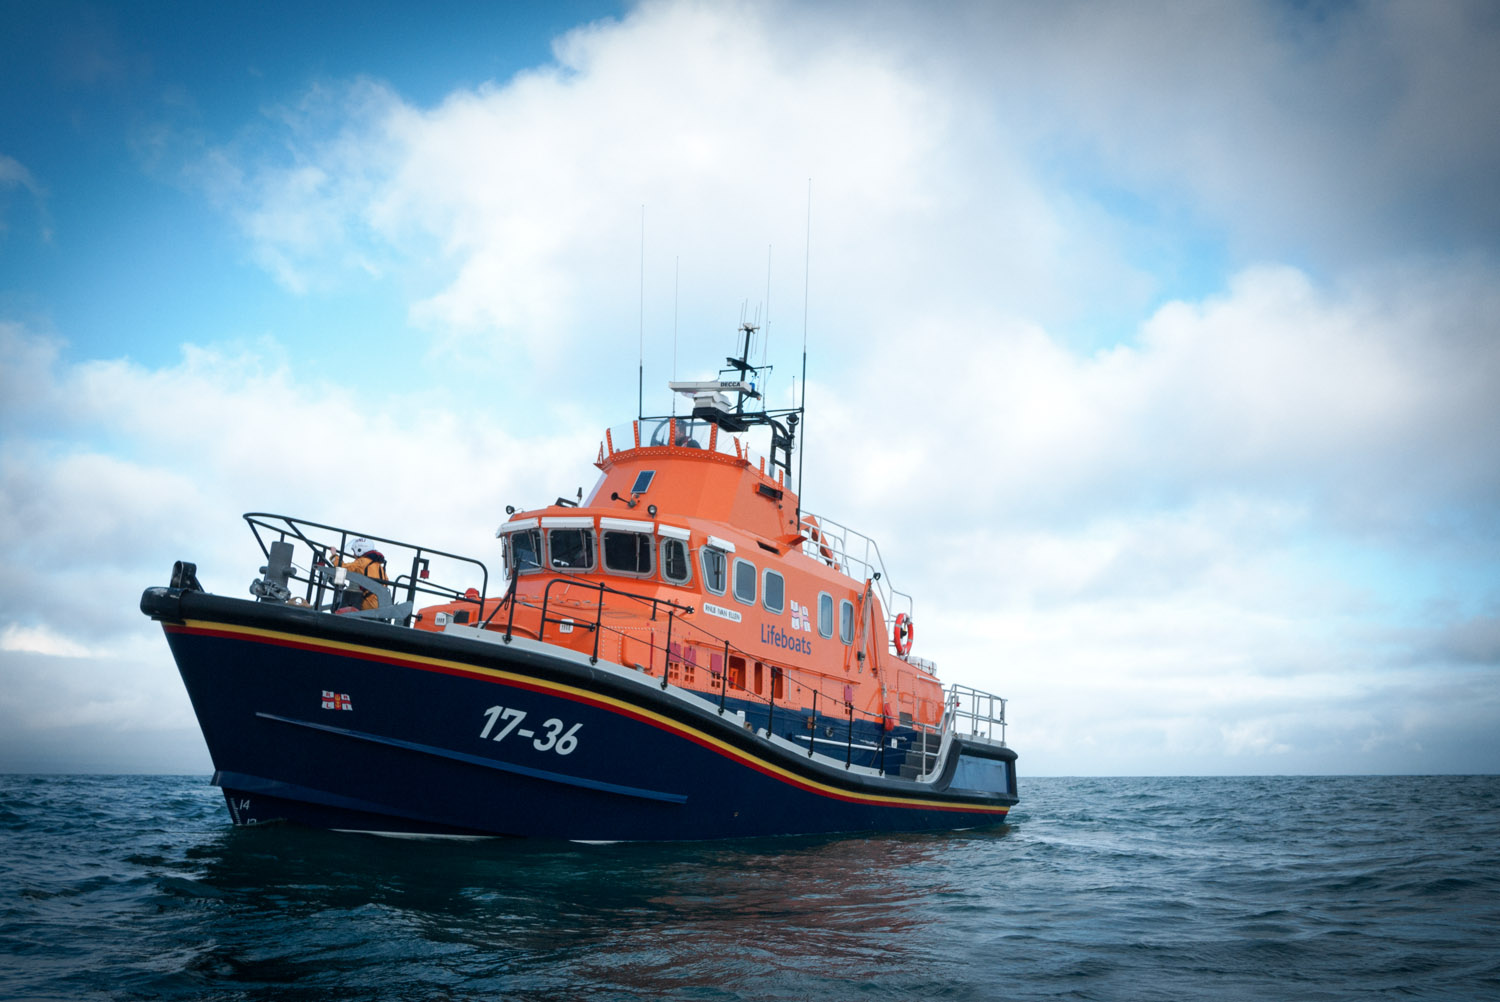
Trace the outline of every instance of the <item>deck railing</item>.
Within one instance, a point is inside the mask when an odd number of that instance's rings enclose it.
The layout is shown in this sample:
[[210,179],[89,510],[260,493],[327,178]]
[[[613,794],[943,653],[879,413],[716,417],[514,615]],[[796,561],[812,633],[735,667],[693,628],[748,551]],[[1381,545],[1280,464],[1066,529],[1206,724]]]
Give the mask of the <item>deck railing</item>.
[[[945,695],[945,720],[950,721],[955,730],[972,737],[980,737],[1003,744],[1005,740],[1005,699],[986,692],[957,684],[948,686]],[[998,739],[994,736],[997,727],[999,731]]]
[[888,634],[898,613],[913,616],[913,601],[910,595],[895,588],[891,583],[878,545],[874,539],[834,520],[813,514],[804,509],[801,516],[801,531],[806,540],[803,545],[803,554],[826,563],[862,584],[866,580],[873,581],[884,607]]
[[[898,759],[890,743],[894,727],[923,736],[921,745],[934,754],[941,740],[941,727],[915,721],[908,723],[860,709],[797,670],[765,661],[762,655],[742,649],[700,625],[682,621],[695,607],[586,580],[554,578],[544,586],[541,601],[517,593],[515,578],[503,599],[492,606],[478,627],[502,630],[507,643],[520,631],[539,641],[558,643],[563,632],[582,631],[592,635],[582,646],[592,662],[598,663],[601,637],[610,634],[645,647],[647,664],[635,666],[649,677],[658,678],[663,689],[689,671],[706,671],[712,679],[709,689],[688,689],[711,699],[716,694],[720,715],[740,711],[753,729],[799,742],[805,729],[809,758],[823,745],[829,754],[835,745],[841,746],[846,766],[865,763],[882,771],[899,770],[919,749],[915,744]],[[649,610],[647,618],[664,624],[664,635],[659,643],[611,625],[606,619],[606,603]],[[758,662],[770,672],[765,691],[756,691],[734,674]],[[586,597],[569,616],[558,614],[560,600],[552,595],[554,587],[571,587]],[[707,665],[688,660],[688,650],[706,650],[711,660]],[[801,729],[776,728],[791,716],[804,720]],[[517,609],[528,610],[523,623],[517,623]],[[830,728],[843,732],[841,741],[829,735]]]
[[[347,554],[354,539],[367,539],[386,559],[387,573],[396,575],[384,584],[392,593],[393,600],[406,606],[365,614],[381,618],[399,618],[410,626],[410,606],[419,594],[451,602],[469,603],[482,610],[487,596],[488,570],[482,562],[468,557],[372,534],[279,514],[252,512],[243,516],[268,562],[260,571],[266,576],[252,584],[252,593],[262,600],[292,602],[333,612],[353,585],[345,586],[335,567],[325,560],[325,551]],[[304,594],[294,599],[288,587],[291,581],[307,584]],[[433,578],[434,572],[457,580],[458,584],[442,584]],[[308,550],[304,563],[297,560],[299,546]]]

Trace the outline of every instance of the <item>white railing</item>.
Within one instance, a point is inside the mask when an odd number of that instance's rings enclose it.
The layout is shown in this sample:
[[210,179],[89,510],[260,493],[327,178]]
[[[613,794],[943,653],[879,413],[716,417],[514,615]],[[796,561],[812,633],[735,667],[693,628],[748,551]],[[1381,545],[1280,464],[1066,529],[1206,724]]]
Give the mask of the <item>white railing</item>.
[[[945,693],[945,725],[953,728],[955,732],[998,742],[1003,745],[1005,740],[1005,699],[986,692],[957,684],[948,687]],[[995,738],[996,727],[999,731],[999,739]]]
[[912,655],[904,655],[901,659],[928,675],[935,677],[937,676],[937,666],[933,661]]
[[838,522],[812,514],[803,510],[801,530],[806,539],[803,546],[804,555],[821,560],[857,581],[873,580],[885,610],[888,635],[897,614],[905,613],[909,617],[913,617],[913,602],[911,596],[892,587],[877,543],[873,539]]

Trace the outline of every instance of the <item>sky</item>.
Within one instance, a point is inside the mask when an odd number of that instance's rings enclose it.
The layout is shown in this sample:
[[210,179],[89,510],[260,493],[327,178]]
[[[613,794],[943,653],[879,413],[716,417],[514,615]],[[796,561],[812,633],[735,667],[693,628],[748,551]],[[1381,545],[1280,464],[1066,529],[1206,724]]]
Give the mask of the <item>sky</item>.
[[243,595],[261,560],[240,513],[280,511],[499,561],[492,535],[508,504],[532,508],[591,484],[601,432],[635,417],[639,363],[649,412],[670,409],[667,379],[712,376],[743,314],[763,319],[773,404],[807,394],[804,506],[877,538],[894,586],[915,596],[916,648],[946,679],[1004,695],[1021,775],[1493,773],[1500,770],[1500,60],[1500,6],[1476,2],[1006,3],[718,3],[390,4],[11,3],[0,39],[0,609],[0,772],[208,772],[212,767],[160,630],[137,611],[139,594],[189,558],[210,591]]

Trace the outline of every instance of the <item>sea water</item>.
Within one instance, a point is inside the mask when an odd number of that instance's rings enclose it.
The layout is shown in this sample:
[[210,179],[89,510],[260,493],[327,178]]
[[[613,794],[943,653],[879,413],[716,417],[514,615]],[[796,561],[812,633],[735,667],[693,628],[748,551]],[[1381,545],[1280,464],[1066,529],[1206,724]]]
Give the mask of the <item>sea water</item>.
[[1005,828],[962,833],[770,839],[714,843],[583,845],[504,840],[467,842],[402,840],[280,826],[232,830],[219,792],[203,777],[0,776],[0,997],[33,999],[1077,999],[1500,999],[1500,777],[1022,779],[1022,802]]

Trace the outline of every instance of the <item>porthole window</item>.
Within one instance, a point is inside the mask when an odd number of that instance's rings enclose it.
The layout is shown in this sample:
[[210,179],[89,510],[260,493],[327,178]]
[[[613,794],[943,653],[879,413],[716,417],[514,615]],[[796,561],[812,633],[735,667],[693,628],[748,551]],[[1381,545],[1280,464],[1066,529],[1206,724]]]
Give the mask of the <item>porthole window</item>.
[[661,566],[663,579],[674,584],[684,584],[690,580],[690,566],[687,545],[685,541],[673,538],[669,538],[661,540]]
[[701,561],[703,572],[705,589],[714,594],[721,595],[725,594],[727,583],[727,556],[723,551],[705,546],[701,551]]
[[564,528],[548,530],[548,541],[550,565],[553,569],[568,571],[588,571],[593,569],[595,565],[594,542],[593,531],[588,529]]
[[854,606],[849,600],[843,600],[840,606],[840,641],[847,645],[852,644],[854,640]]
[[832,596],[828,593],[824,592],[819,594],[818,601],[818,630],[820,635],[825,638],[831,638],[833,634],[834,610],[834,602]]
[[602,535],[604,566],[609,571],[623,574],[647,576],[653,572],[651,537],[643,533],[619,531],[604,531]]
[[774,613],[781,613],[784,609],[784,580],[782,574],[766,568],[763,575],[762,592],[763,605],[766,609]]
[[756,579],[757,575],[755,566],[748,561],[741,559],[736,559],[734,563],[734,596],[736,600],[748,604],[754,604],[756,597]]

